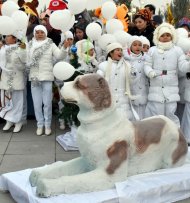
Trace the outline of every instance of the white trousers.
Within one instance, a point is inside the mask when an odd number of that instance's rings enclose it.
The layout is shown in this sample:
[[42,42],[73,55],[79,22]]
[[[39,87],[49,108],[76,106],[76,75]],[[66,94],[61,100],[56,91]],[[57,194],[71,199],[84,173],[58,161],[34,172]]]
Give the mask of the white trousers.
[[179,119],[175,114],[177,107],[177,102],[163,103],[158,102],[148,101],[145,111],[145,116],[146,118],[152,116],[159,115],[163,115],[167,117],[177,124],[178,127],[180,127],[180,123]]
[[7,121],[11,122],[16,123],[20,122],[22,120],[23,106],[23,99],[24,91],[22,90],[15,90],[11,93],[12,99],[12,105],[13,105],[12,109],[8,111],[2,115],[1,114],[3,112],[0,112],[0,118],[1,117]]
[[181,128],[188,143],[190,143],[190,103],[188,102],[186,102],[184,111],[182,119]]
[[35,115],[37,122],[37,127],[41,127],[45,126],[47,128],[51,127],[52,117],[52,81],[41,81],[38,86],[32,86],[31,84],[31,90],[34,107]]

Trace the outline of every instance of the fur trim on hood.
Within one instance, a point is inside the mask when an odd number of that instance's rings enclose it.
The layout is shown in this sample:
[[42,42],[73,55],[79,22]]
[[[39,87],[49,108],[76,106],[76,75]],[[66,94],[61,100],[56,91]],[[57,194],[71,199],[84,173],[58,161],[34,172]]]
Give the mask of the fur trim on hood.
[[167,23],[163,23],[157,27],[154,32],[154,34],[153,41],[155,45],[157,45],[159,41],[160,36],[165,33],[170,33],[172,36],[172,42],[175,43],[176,43],[177,39],[177,36],[175,28],[171,24]]

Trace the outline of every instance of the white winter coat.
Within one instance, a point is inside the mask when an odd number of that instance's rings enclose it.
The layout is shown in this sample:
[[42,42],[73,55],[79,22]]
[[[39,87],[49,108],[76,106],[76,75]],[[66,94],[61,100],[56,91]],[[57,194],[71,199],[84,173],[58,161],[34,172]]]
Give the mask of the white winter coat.
[[[148,100],[151,101],[161,102],[162,103],[175,102],[180,100],[179,94],[178,81],[178,75],[179,71],[184,72],[184,73],[190,70],[190,65],[185,56],[181,48],[176,46],[174,46],[168,50],[165,50],[164,53],[160,53],[157,48],[156,46],[152,47],[151,47],[146,57],[146,59],[144,69],[146,75],[148,76],[151,71],[153,71],[156,73],[156,77],[150,79],[150,85],[148,97]],[[168,72],[164,76],[163,72],[164,70]]]
[[131,102],[135,105],[144,105],[147,103],[148,91],[148,85],[149,87],[148,79],[145,74],[144,71],[144,64],[145,58],[142,54],[138,55],[134,54],[129,51],[125,51],[124,54],[124,58],[130,63],[131,67],[132,70],[135,75],[135,76],[131,82],[131,94],[137,96],[135,100],[134,100]]
[[[6,45],[3,49],[2,47],[1,51],[5,51],[5,55],[4,54],[0,55],[5,57],[6,58],[0,59],[1,61],[0,66],[3,66],[1,71],[0,82],[0,89],[5,90],[11,90],[9,89],[16,90],[23,90],[24,88],[24,74],[26,59],[27,54],[26,53],[26,49],[22,49],[16,44],[14,45]],[[4,64],[3,62],[4,60]]]
[[52,81],[54,80],[53,69],[54,60],[60,60],[65,58],[66,57],[65,55],[67,54],[63,47],[60,50],[51,39],[47,39],[49,40],[44,44],[41,46],[35,48],[31,54],[32,41],[29,42],[28,51],[28,64],[30,72],[29,73],[29,79],[31,82],[32,78],[37,78],[39,82],[40,81]]
[[[116,107],[121,109],[129,119],[132,119],[133,117],[131,110],[131,108],[129,102],[129,98],[127,94],[124,93],[126,93],[126,75],[130,75],[130,72],[127,72],[126,68],[124,64],[124,59],[122,59],[118,62],[119,61],[112,61],[110,76],[108,80],[108,82],[111,92],[116,104]],[[101,63],[100,62],[99,67],[97,73],[104,77],[106,77],[106,73],[108,68],[109,62],[107,61],[105,61]],[[130,71],[130,64],[128,64],[129,70]],[[127,78],[128,79],[130,80],[130,78]]]

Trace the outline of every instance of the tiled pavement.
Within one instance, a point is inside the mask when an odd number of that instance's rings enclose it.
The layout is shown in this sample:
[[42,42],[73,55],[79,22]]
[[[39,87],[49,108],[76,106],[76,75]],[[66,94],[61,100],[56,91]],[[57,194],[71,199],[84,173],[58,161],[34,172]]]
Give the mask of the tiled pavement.
[[[31,168],[37,167],[52,163],[56,161],[65,161],[79,156],[80,155],[78,151],[65,152],[61,146],[56,142],[56,136],[62,134],[64,131],[59,130],[58,121],[54,117],[52,125],[52,131],[53,131],[51,136],[38,136],[35,134],[36,128],[36,120],[28,120],[26,125],[24,125],[22,131],[16,134],[11,132],[5,133],[2,130],[4,124],[0,124],[0,174]],[[9,193],[4,193],[0,192],[0,203],[14,203]]]

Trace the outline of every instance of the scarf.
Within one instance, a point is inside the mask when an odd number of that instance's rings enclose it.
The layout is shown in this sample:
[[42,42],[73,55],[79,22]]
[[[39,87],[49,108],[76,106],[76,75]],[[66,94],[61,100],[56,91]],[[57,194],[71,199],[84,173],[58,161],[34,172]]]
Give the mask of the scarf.
[[28,60],[26,61],[28,61],[27,66],[30,67],[34,67],[38,68],[38,64],[39,60],[45,51],[49,48],[51,43],[52,43],[52,40],[48,38],[46,38],[46,39],[42,41],[37,41],[34,37],[30,43],[29,41],[29,46],[28,57],[27,55]]
[[174,45],[172,41],[167,42],[163,42],[165,43],[159,41],[157,45],[158,49],[159,54],[160,53],[164,53],[164,51],[171,49]]

